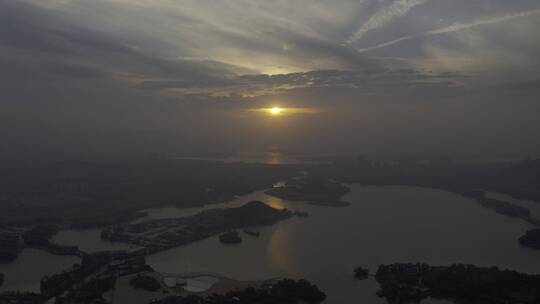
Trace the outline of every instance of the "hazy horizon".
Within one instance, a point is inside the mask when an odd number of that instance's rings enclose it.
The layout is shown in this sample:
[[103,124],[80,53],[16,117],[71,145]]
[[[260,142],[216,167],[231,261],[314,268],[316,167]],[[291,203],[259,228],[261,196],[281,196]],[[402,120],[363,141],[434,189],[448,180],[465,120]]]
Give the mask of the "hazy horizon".
[[[267,2],[248,0],[226,2],[202,1],[140,0],[83,1],[71,0],[2,0],[0,4],[0,136],[3,140],[0,150],[0,159],[5,162],[19,161],[138,157],[150,154],[170,156],[215,156],[239,154],[243,151],[273,147],[302,154],[370,155],[384,157],[419,156],[441,156],[484,159],[540,157],[540,60],[540,40],[536,32],[540,24],[540,3],[530,0],[517,1],[491,0],[450,2],[439,0],[374,0],[329,2],[321,1],[277,1]],[[279,107],[285,111],[273,114],[263,109]]]

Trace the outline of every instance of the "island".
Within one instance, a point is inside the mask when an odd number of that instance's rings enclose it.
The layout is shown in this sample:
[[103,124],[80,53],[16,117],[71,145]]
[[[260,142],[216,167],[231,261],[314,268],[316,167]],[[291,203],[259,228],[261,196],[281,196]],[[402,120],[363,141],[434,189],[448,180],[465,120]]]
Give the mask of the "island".
[[492,303],[496,304],[511,303],[540,303],[540,275],[525,274],[509,270],[501,270],[496,267],[478,267],[473,265],[457,264],[449,266],[432,266],[423,263],[413,264],[397,264],[380,265],[375,277],[381,288],[377,295],[386,298],[389,302],[397,303],[419,302],[428,297],[453,301],[460,303]]
[[239,207],[215,209],[204,211],[192,216],[179,218],[154,220],[135,224],[125,224],[113,226],[102,231],[101,236],[103,240],[132,244],[143,248],[147,254],[155,253],[234,230],[238,229],[268,225],[291,218],[294,214],[286,209],[278,210],[258,201],[253,201]]
[[279,187],[275,187],[265,191],[266,194],[290,201],[303,201],[309,204],[318,206],[339,207],[344,207],[350,204],[339,199],[351,190],[349,188],[337,182],[321,178],[307,178],[305,179],[294,179],[289,181],[284,185]]
[[522,236],[518,239],[519,243],[523,246],[531,248],[540,250],[540,229],[533,229],[528,231]]

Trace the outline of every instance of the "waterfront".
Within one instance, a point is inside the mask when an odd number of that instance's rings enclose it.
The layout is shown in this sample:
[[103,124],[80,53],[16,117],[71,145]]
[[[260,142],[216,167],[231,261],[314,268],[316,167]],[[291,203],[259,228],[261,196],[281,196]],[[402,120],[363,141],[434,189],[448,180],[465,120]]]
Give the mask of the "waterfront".
[[[353,269],[358,266],[367,267],[374,274],[378,265],[399,262],[425,262],[435,265],[444,265],[452,263],[469,263],[481,266],[497,266],[530,273],[540,273],[539,252],[520,247],[516,239],[533,226],[524,221],[503,216],[481,206],[474,201],[446,191],[404,186],[367,186],[351,185],[351,192],[342,198],[352,203],[349,207],[339,208],[311,206],[298,202],[290,202],[266,195],[262,191],[240,197],[227,204],[208,205],[203,208],[180,209],[176,208],[148,209],[148,217],[138,221],[192,215],[204,209],[239,206],[251,200],[261,200],[273,207],[309,211],[309,218],[295,218],[267,227],[260,228],[260,238],[243,235],[244,243],[233,246],[225,246],[215,237],[153,255],[147,258],[148,263],[159,272],[211,272],[242,280],[255,280],[276,277],[306,278],[316,284],[328,294],[328,303],[385,303],[374,294],[380,288],[373,278],[358,282],[353,275]],[[122,245],[108,243],[100,240],[98,231],[70,231],[59,234],[54,240],[68,244],[83,244],[81,249],[92,251],[113,248],[119,249]],[[6,286],[15,286],[13,281],[9,283],[11,273],[7,273]],[[22,277],[30,275],[22,272],[16,275]]]
[[[328,303],[385,303],[374,294],[380,288],[374,279],[356,281],[353,277],[353,268],[359,266],[368,267],[373,274],[379,264],[398,262],[426,262],[436,265],[443,265],[460,262],[486,266],[496,265],[502,268],[509,268],[525,272],[540,273],[539,253],[519,246],[516,239],[532,225],[518,219],[507,218],[481,206],[472,200],[445,191],[403,186],[381,187],[352,185],[352,191],[343,198],[351,203],[351,207],[335,208],[309,206],[302,203],[285,201],[268,196],[260,192],[237,200],[233,204],[251,199],[258,199],[277,207],[306,210],[310,213],[307,219],[295,218],[270,227],[260,228],[261,236],[257,238],[244,237],[244,243],[238,246],[223,246],[215,237],[148,257],[148,263],[158,271],[214,271],[234,278],[251,280],[279,276],[306,278],[319,285],[328,295]],[[154,210],[153,216],[164,217],[165,213]]]

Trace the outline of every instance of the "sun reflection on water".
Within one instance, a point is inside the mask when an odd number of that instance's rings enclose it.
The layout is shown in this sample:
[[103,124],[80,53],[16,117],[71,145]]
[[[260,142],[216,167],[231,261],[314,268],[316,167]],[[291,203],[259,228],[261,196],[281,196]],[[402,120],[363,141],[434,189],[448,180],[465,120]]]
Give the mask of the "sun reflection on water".
[[273,208],[278,209],[283,209],[287,207],[287,206],[283,201],[282,199],[276,197],[270,196],[266,196],[264,201],[265,201],[266,204]]
[[288,247],[291,243],[290,236],[287,232],[287,229],[280,229],[281,222],[274,231],[271,236],[268,242],[267,251],[267,262],[270,268],[274,271],[278,271],[287,274],[287,276],[298,276],[300,273],[298,266],[294,257],[291,253],[292,248]]

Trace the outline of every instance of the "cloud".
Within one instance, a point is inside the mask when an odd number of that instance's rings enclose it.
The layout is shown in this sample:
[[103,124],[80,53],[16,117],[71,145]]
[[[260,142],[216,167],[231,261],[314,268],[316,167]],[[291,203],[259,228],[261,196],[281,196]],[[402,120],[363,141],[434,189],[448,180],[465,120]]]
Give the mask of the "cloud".
[[[409,69],[385,69],[377,68],[363,71],[348,70],[325,70],[275,75],[242,75],[229,78],[225,81],[219,80],[212,81],[208,78],[206,82],[188,83],[179,81],[147,82],[142,83],[142,88],[169,92],[169,96],[180,95],[206,94],[210,96],[236,96],[244,98],[253,98],[283,95],[289,91],[297,91],[313,89],[320,89],[335,92],[341,89],[353,90],[360,96],[370,95],[377,96],[397,96],[414,92],[433,92],[438,90],[441,96],[459,90],[465,77],[456,73],[434,73],[430,74]],[[388,91],[387,87],[392,87],[392,91]]]
[[[540,45],[535,37],[539,24],[535,20],[538,1],[480,0],[476,1],[410,0],[344,0],[337,3],[324,0],[226,1],[202,0],[23,0],[16,1],[0,0],[0,136],[6,144],[0,150],[0,156],[90,154],[123,155],[159,151],[168,154],[189,151],[229,149],[261,142],[292,143],[300,146],[311,140],[313,150],[321,148],[319,135],[330,141],[343,137],[342,147],[351,146],[351,139],[341,134],[360,134],[357,147],[376,146],[384,141],[392,152],[395,147],[410,146],[405,140],[423,138],[424,132],[431,132],[432,141],[437,143],[439,134],[453,135],[453,129],[459,127],[463,113],[498,112],[480,119],[487,133],[496,129],[513,139],[511,129],[538,137],[537,96]],[[292,115],[290,120],[277,120],[281,125],[264,124],[260,115],[248,115],[240,120],[226,116],[237,110],[268,107],[274,104],[290,108],[324,109],[317,115]],[[342,45],[348,36],[359,45],[380,45],[376,52],[358,51],[350,45]],[[512,120],[521,124],[501,129],[497,123],[510,111]],[[477,122],[472,114],[467,129],[464,125],[461,135],[471,137],[469,144],[477,141],[468,132]],[[493,70],[503,71],[496,86],[489,81]],[[402,48],[383,48],[406,40]],[[409,125],[415,126],[408,136],[394,130],[409,130]],[[456,141],[448,147],[466,146]],[[438,124],[438,133],[432,130],[432,124]],[[487,66],[490,73],[478,74]],[[523,22],[502,22],[521,18]],[[524,11],[520,13],[504,14],[510,11]],[[517,150],[523,146],[509,145]]]
[[356,50],[361,53],[372,51],[394,45],[405,41],[439,35],[454,33],[478,27],[500,23],[509,21],[520,18],[529,17],[540,13],[540,10],[532,10],[530,11],[508,14],[500,16],[490,17],[485,18],[466,23],[455,23],[449,26],[412,35],[408,35],[372,46],[358,49]]
[[405,15],[413,8],[419,5],[425,4],[429,0],[396,0],[389,5],[381,9],[376,12],[364,23],[358,28],[356,32],[352,35],[345,41],[345,45],[349,45],[359,40],[368,32],[382,27],[391,22],[395,19]]

